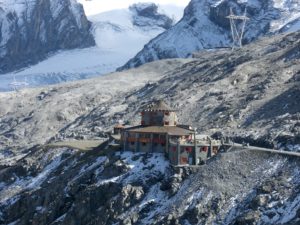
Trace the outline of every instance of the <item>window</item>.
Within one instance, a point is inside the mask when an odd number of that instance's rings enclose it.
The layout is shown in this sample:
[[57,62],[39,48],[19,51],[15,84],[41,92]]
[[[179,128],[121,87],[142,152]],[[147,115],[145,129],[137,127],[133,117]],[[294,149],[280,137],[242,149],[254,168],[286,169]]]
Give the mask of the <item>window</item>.
[[213,146],[213,149],[212,150],[214,154],[217,154],[218,152],[218,147],[217,146]]
[[181,157],[181,164],[188,164],[188,159],[185,157]]
[[136,142],[131,142],[131,145],[134,145],[135,143]]
[[202,153],[203,152],[207,152],[208,151],[208,147],[206,146],[205,146],[201,148]]
[[141,143],[143,144],[141,145],[146,146],[146,143],[144,142]]
[[165,112],[165,115],[168,116],[171,114],[169,112]]
[[185,148],[186,152],[191,153],[192,153],[192,147],[187,147]]
[[164,124],[165,125],[169,125],[169,121],[165,121]]
[[165,146],[165,143],[161,143],[161,146]]

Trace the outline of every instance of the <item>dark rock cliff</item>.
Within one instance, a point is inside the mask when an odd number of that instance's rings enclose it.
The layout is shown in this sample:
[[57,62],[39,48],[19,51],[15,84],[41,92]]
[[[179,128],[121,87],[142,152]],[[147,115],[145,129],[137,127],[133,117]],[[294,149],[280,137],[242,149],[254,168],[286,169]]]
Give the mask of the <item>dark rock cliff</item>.
[[0,3],[0,73],[4,73],[10,71],[35,63],[44,58],[50,53],[62,49],[69,49],[87,47],[95,44],[92,34],[90,32],[91,25],[84,13],[83,6],[72,0],[36,0],[28,2],[23,0],[13,3]]

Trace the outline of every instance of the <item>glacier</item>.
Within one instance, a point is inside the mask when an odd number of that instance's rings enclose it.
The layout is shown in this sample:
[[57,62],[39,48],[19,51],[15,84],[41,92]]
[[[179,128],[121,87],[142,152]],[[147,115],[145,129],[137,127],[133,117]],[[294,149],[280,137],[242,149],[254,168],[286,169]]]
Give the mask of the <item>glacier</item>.
[[[14,79],[18,82],[26,81],[30,87],[34,87],[88,78],[113,72],[136,54],[149,41],[156,36],[165,31],[165,28],[161,26],[165,19],[169,18],[173,19],[173,23],[177,22],[183,15],[183,8],[172,5],[161,5],[155,9],[150,8],[150,14],[160,17],[148,18],[141,15],[137,15],[135,9],[142,10],[150,6],[153,7],[153,3],[143,3],[134,5],[126,9],[119,9],[92,15],[87,11],[89,21],[92,21],[92,32],[97,46],[82,49],[64,50],[58,51],[49,56],[47,59],[35,65],[16,71],[0,75],[0,91],[8,91],[13,88],[9,85]],[[58,14],[60,9],[52,6],[53,10],[52,14]],[[97,5],[97,2],[88,2],[89,6],[93,4]],[[84,0],[80,2],[87,8]],[[140,25],[134,25],[134,22],[138,24],[146,24],[146,26]]]

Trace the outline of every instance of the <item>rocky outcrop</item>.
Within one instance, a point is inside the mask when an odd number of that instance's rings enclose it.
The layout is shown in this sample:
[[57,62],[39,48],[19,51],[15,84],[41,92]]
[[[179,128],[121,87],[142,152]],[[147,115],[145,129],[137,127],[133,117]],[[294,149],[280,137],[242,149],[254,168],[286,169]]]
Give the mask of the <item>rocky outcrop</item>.
[[50,53],[58,50],[78,48],[90,46],[95,44],[93,37],[90,31],[91,24],[87,19],[84,13],[82,6],[73,0],[43,0],[39,1],[35,0],[31,1],[19,0],[12,3],[8,1],[0,4],[0,73],[11,71],[39,61],[44,58]]
[[161,59],[181,57],[189,57],[193,52],[205,49],[227,47],[231,47],[231,35],[229,21],[225,18],[229,13],[231,7],[236,15],[240,15],[244,13],[245,8],[247,8],[247,15],[250,19],[247,23],[243,43],[248,43],[255,40],[259,37],[264,35],[281,31],[292,31],[297,30],[299,19],[299,2],[295,0],[291,1],[286,0],[281,3],[274,0],[261,1],[253,0],[242,1],[232,0],[225,1],[207,0],[192,0],[185,10],[184,17],[173,27],[157,37],[151,40],[135,57],[130,60],[122,67],[118,70],[126,69],[139,66],[145,63]]
[[165,28],[163,29],[168,29],[173,25],[174,21],[166,15],[158,13],[158,7],[156,4],[152,3],[138,3],[130,6],[129,9],[132,13],[132,21],[135,26],[144,27],[156,27],[154,26]]
[[50,149],[34,148],[32,153],[12,167],[0,170],[1,185],[0,190],[0,223],[5,224],[13,223],[18,225],[33,224],[97,224],[101,225],[114,224],[203,224],[207,225],[216,223],[223,224],[258,224],[261,220],[263,224],[283,224],[296,225],[299,217],[299,189],[300,185],[299,174],[299,161],[260,153],[254,153],[242,151],[222,154],[198,168],[172,168],[162,154],[158,153],[148,154],[124,152],[114,152],[108,148],[104,157],[104,149],[83,153],[79,153],[74,150],[64,148],[56,149]]

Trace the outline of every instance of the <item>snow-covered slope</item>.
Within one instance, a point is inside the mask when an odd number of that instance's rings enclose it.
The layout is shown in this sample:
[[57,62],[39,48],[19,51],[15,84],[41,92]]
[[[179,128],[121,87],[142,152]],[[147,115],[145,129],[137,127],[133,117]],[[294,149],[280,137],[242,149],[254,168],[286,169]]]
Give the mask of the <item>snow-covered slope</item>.
[[123,67],[121,69],[135,67],[147,62],[165,58],[186,57],[190,56],[194,52],[203,49],[222,47],[227,47],[231,46],[231,35],[229,21],[225,18],[229,13],[231,7],[236,15],[241,15],[247,7],[247,14],[250,19],[246,26],[246,30],[244,38],[245,43],[252,41],[263,35],[273,33],[285,31],[286,32],[294,31],[300,29],[300,4],[299,0],[267,0],[263,1],[253,0],[246,0],[242,1],[236,0],[192,0],[185,10],[183,19],[170,29],[149,42],[141,52],[140,52]]
[[90,32],[91,25],[84,14],[83,7],[74,0],[42,0],[44,1],[32,0],[29,1],[25,0],[2,0],[0,3],[0,73],[12,71],[37,62],[45,58],[50,53],[62,49],[69,49],[87,47],[94,45],[93,37]]
[[30,86],[37,86],[58,83],[65,81],[81,79],[104,74],[114,71],[125,63],[137,53],[150,40],[167,29],[183,15],[183,8],[172,6],[160,6],[159,8],[154,4],[149,3],[147,4],[136,4],[127,9],[114,10],[90,16],[88,19],[92,22],[94,37],[96,41],[96,46],[90,48],[65,51],[61,51],[36,65],[17,72],[0,75],[0,91],[10,90],[9,84],[15,77],[16,81],[23,81],[26,79]]

